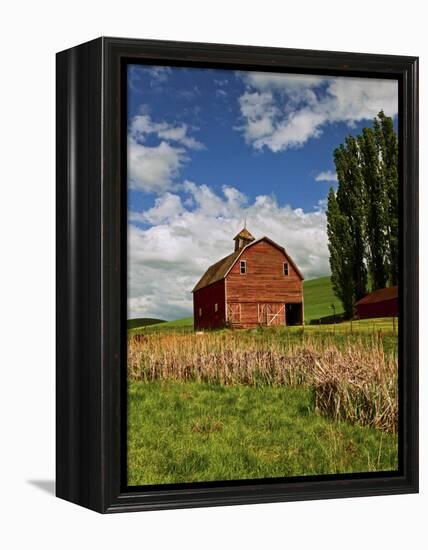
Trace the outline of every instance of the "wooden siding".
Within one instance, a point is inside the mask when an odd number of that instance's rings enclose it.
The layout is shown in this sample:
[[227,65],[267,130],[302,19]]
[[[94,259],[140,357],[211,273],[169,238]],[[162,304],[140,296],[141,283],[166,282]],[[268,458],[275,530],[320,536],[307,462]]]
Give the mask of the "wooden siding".
[[384,317],[398,317],[399,310],[398,303],[398,298],[394,298],[390,300],[381,301],[373,303],[362,303],[356,305],[357,314],[358,318],[362,319]]
[[[226,319],[225,314],[225,281],[223,279],[194,292],[194,330],[200,330],[220,328],[225,326]],[[218,312],[215,311],[215,304],[218,304]],[[202,315],[199,317],[199,309],[202,309]]]
[[284,325],[286,321],[286,316],[285,305],[280,302],[275,303],[258,303],[258,323],[261,325],[271,326],[280,325]]
[[[226,325],[238,328],[247,328],[262,325],[270,326],[287,324],[287,304],[293,304],[301,308],[298,317],[299,325],[303,320],[303,290],[302,279],[292,261],[284,251],[268,240],[261,240],[245,248],[239,258],[235,257],[236,262],[230,269],[225,278],[194,291],[194,330],[203,330],[221,328]],[[241,273],[241,261],[246,261],[246,273]],[[284,262],[288,263],[288,275],[284,275]],[[219,305],[215,312],[215,304]]]
[[[262,241],[249,247],[242,254],[239,259],[247,261],[245,274],[240,274],[240,261],[236,262],[226,277],[227,299],[229,303],[238,302],[246,302],[254,304],[261,303],[299,303],[303,302],[302,282],[286,255],[280,250],[268,242]],[[289,276],[284,276],[283,271],[283,262],[289,262]],[[257,307],[253,314],[257,321]]]

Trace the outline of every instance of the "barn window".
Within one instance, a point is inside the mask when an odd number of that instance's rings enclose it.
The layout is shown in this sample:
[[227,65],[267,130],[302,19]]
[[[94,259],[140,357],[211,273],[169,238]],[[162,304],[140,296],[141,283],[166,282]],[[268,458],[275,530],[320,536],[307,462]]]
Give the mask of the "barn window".
[[240,274],[246,274],[247,270],[246,261],[244,260],[243,259],[240,263]]
[[216,313],[217,311],[218,313],[218,303],[215,303],[214,309]]
[[289,274],[289,264],[286,262],[284,262],[283,265],[283,270],[284,276],[288,276]]
[[203,316],[202,315],[202,308],[199,308],[199,317]]

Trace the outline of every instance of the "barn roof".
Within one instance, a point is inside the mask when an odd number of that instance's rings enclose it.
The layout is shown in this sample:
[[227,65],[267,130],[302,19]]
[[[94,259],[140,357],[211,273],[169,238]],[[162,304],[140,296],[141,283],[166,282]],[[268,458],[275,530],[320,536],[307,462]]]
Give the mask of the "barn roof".
[[225,278],[244,250],[264,240],[268,242],[283,252],[301,279],[305,279],[302,274],[294,262],[289,256],[283,247],[279,245],[269,238],[265,236],[253,241],[242,248],[223,258],[214,264],[210,266],[195,286],[192,292],[199,290],[224,278]]
[[227,273],[234,264],[236,260],[241,253],[243,249],[241,249],[223,258],[214,264],[210,266],[198,282],[192,291],[194,292],[224,278]]
[[374,303],[382,302],[398,298],[398,286],[394,286],[385,288],[374,291],[370,293],[358,301],[355,305]]

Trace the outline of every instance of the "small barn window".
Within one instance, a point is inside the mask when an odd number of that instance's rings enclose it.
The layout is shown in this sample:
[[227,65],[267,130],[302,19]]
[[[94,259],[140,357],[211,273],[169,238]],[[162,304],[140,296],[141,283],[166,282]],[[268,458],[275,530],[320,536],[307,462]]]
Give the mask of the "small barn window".
[[202,308],[199,308],[199,312],[197,313],[199,313],[199,317],[203,316],[202,315]]
[[214,309],[216,313],[217,311],[218,313],[218,303],[215,303]]
[[241,260],[240,263],[240,274],[246,274],[247,270],[246,262],[245,260]]
[[286,262],[284,262],[283,265],[283,270],[284,276],[288,276],[289,274],[289,264]]

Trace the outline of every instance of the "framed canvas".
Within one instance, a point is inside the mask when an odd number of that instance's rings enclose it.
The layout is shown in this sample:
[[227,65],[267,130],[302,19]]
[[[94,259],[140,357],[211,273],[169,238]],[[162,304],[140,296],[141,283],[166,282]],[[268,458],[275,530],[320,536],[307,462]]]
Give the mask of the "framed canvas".
[[115,512],[408,493],[418,492],[418,59],[413,57],[110,38],[100,38],[57,54],[57,496],[99,512]]

